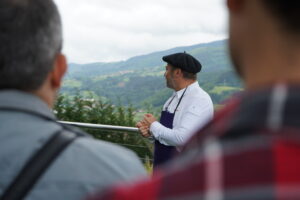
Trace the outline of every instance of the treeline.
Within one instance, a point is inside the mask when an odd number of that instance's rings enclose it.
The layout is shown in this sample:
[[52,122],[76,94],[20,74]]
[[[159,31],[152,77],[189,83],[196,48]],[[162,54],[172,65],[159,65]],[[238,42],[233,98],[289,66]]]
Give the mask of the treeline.
[[[136,124],[135,117],[136,113],[135,109],[131,106],[125,107],[121,105],[116,106],[109,102],[106,102],[100,99],[96,99],[91,97],[87,98],[80,95],[70,96],[64,95],[60,95],[57,99],[54,109],[56,115],[59,120],[66,121],[87,123],[100,124],[126,126],[132,127]],[[85,131],[93,136],[98,139],[107,141],[115,143],[123,146],[135,151],[142,161],[152,160],[152,144],[148,140],[143,138],[137,133],[123,132],[102,130],[96,129],[88,129],[84,128]]]
[[[111,76],[107,76],[92,78],[77,78],[77,82],[68,80],[63,88],[62,92],[67,93],[72,95],[77,93],[79,91],[91,91],[96,95],[103,98],[111,100],[115,104],[122,101],[122,104],[127,106],[132,104],[137,108],[145,108],[145,105],[151,105],[156,108],[161,108],[164,103],[171,95],[173,91],[167,88],[166,85],[161,67],[157,67],[152,71],[153,75],[147,73],[151,73],[147,71],[133,72],[126,74],[122,74]],[[200,73],[198,79],[200,86],[210,94],[215,105],[216,104],[220,104],[234,93],[239,91],[242,87],[240,81],[232,70],[226,70],[222,71],[219,71]],[[214,92],[216,88],[218,88],[218,93]],[[231,90],[227,90],[230,86]],[[222,88],[227,88],[223,90]]]
[[226,46],[227,40],[223,40],[210,43],[176,48],[164,51],[156,52],[150,54],[131,58],[125,61],[106,63],[95,63],[83,65],[70,64],[69,71],[64,81],[62,92],[73,95],[79,92],[91,91],[96,95],[102,98],[109,99],[114,104],[121,103],[126,106],[133,104],[136,108],[143,109],[146,105],[150,105],[156,108],[161,108],[163,104],[173,91],[166,88],[164,77],[165,65],[161,58],[166,55],[178,52],[186,51],[195,57],[203,64],[203,70],[199,73],[198,78],[200,85],[203,88],[210,94],[215,105],[221,104],[231,95],[239,91],[242,87],[241,82],[232,69]]

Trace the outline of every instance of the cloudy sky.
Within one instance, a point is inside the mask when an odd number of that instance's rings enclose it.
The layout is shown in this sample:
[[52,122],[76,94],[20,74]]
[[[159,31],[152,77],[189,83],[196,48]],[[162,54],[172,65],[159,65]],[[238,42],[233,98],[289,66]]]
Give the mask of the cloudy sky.
[[227,38],[227,15],[224,3],[226,0],[55,0],[61,13],[64,29],[64,51],[67,55],[69,62],[81,63],[102,62],[118,61],[127,59],[131,57],[176,47],[208,42],[221,39]]

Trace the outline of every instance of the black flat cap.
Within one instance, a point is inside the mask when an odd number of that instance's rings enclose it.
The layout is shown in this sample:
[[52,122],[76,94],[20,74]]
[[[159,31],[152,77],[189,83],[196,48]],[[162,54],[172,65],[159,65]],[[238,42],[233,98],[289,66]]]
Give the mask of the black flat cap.
[[177,53],[169,55],[163,57],[162,60],[173,66],[181,69],[187,72],[195,74],[201,71],[202,66],[198,60],[197,60],[192,56],[186,53]]

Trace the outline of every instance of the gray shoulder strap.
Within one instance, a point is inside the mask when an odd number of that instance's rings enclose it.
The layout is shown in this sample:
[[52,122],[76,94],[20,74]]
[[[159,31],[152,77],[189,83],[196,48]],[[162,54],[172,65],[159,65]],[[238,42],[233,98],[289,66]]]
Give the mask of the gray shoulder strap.
[[71,143],[80,135],[76,133],[69,132],[62,130],[60,130],[53,135],[38,152],[37,152],[30,158],[22,169],[17,176],[8,187],[1,197],[0,200],[19,200],[23,199],[34,186],[40,177],[44,174],[47,169],[64,149]]

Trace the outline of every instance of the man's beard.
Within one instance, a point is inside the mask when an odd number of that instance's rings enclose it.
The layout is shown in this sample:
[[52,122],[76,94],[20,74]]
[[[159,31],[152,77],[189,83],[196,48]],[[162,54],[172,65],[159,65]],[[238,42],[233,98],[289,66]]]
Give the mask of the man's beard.
[[166,86],[171,89],[174,89],[174,82],[172,78],[166,78]]

